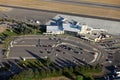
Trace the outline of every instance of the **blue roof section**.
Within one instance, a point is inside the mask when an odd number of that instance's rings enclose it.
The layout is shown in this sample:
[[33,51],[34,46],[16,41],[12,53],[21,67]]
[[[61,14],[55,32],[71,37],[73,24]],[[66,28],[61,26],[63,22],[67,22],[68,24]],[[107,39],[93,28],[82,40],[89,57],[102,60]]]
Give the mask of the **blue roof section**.
[[64,18],[60,16],[56,19],[50,19],[53,21],[57,23],[62,22],[63,19],[64,21]]
[[78,28],[80,26],[71,24],[70,27],[73,28]]
[[80,27],[82,26],[78,25],[78,22],[73,20],[68,23],[72,24],[70,26],[71,28],[75,28],[80,29]]
[[57,24],[59,29],[62,30],[63,30],[63,24],[62,26],[63,22],[60,22]]
[[70,24],[75,25],[77,25],[77,21],[72,20],[71,22],[70,20]]

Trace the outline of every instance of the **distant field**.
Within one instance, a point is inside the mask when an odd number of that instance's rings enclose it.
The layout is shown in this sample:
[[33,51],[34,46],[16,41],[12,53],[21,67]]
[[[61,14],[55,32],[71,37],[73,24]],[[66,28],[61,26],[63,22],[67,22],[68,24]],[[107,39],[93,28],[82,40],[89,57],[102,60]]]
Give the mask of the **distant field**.
[[104,8],[100,8],[92,7],[83,6],[72,4],[73,5],[69,4],[64,4],[66,3],[62,4],[64,3],[49,2],[41,0],[10,0],[4,1],[6,0],[0,0],[0,4],[5,4],[18,6],[22,6],[32,8],[34,8],[48,10],[56,11],[65,12],[72,13],[81,14],[94,16],[98,16],[112,18],[120,19],[120,10],[116,10]]
[[75,0],[78,1],[82,1],[95,2],[99,3],[110,4],[119,5],[120,7],[120,0]]
[[13,10],[11,8],[1,7],[0,6],[0,11],[8,11]]

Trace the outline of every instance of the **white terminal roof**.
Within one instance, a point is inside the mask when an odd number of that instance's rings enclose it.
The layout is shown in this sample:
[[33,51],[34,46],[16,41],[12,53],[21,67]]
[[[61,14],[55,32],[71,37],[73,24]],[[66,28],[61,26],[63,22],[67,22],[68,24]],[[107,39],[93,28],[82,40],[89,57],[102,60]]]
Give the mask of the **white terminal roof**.
[[78,25],[65,24],[63,24],[63,27],[64,31],[68,31],[75,32],[80,32],[81,31],[81,27]]
[[52,25],[54,26],[50,25],[48,26],[47,27],[47,32],[53,32],[64,31],[60,29],[58,28],[60,27],[56,26]]

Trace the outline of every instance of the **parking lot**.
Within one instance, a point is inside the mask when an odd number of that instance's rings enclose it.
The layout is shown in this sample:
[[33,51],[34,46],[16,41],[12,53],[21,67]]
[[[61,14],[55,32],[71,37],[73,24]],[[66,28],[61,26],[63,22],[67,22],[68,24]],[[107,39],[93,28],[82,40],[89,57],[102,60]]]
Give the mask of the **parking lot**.
[[100,43],[100,45],[103,49],[107,51],[107,55],[106,60],[107,61],[110,63],[114,64],[115,65],[119,65],[120,63],[120,59],[119,61],[120,55],[119,57],[120,45],[120,37],[113,37],[115,38],[104,40],[104,41]]
[[84,45],[81,43],[78,44],[78,41],[77,43],[72,41],[73,40],[67,40],[67,38],[57,37],[47,37],[49,38],[43,37],[38,36],[40,37],[35,36],[37,37],[28,37],[18,38],[13,41],[13,47],[10,48],[10,51],[8,59],[20,59],[21,57],[23,58],[30,59],[41,58],[45,58],[50,57],[51,60],[55,62],[60,64],[62,62],[67,62],[65,63],[69,62],[77,64],[82,64],[91,63],[95,62],[96,56],[95,58],[95,54],[97,54],[97,51],[95,52],[92,47]]

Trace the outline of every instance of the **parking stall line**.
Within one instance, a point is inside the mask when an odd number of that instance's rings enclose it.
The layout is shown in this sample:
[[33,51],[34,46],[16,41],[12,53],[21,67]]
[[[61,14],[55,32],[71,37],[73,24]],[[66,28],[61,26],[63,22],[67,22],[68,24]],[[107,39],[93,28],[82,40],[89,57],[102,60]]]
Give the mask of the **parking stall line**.
[[15,45],[12,47],[36,47],[36,45]]

